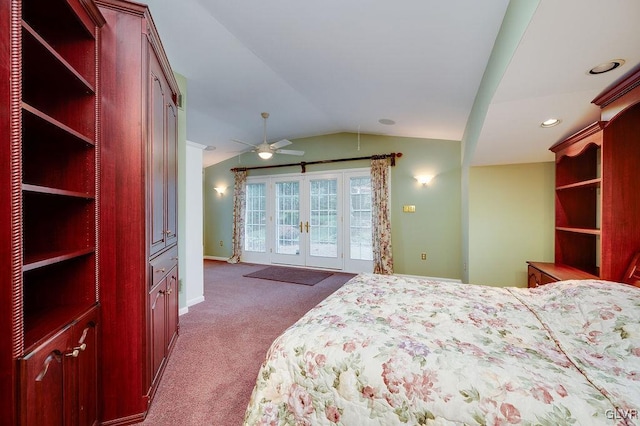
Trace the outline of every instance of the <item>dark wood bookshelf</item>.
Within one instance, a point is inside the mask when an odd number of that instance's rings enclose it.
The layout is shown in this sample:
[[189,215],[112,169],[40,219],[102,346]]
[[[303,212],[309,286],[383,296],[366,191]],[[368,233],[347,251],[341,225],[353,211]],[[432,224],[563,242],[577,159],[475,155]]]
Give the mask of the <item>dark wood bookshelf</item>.
[[96,92],[94,85],[88,82],[83,75],[70,64],[44,39],[27,23],[23,19],[22,23],[23,29],[23,49],[28,51],[37,58],[39,67],[47,68],[50,73],[53,69],[62,74],[68,74],[67,77],[72,80],[75,79],[77,84],[80,84],[80,89],[92,94]]
[[64,250],[33,254],[25,257],[23,267],[23,272],[27,272],[36,269],[62,262],[84,256],[95,252],[95,247],[86,248],[77,250]]
[[[94,140],[84,135],[45,113],[23,101],[22,104],[23,111],[30,113],[25,115],[26,120],[32,120],[29,114],[34,117],[33,120],[38,119],[42,122],[40,124],[46,124],[53,127],[59,131],[61,131],[82,142],[89,145],[95,145]],[[37,121],[28,121],[26,124],[33,122],[36,126],[40,125]],[[50,131],[56,131],[55,129]]]
[[93,195],[81,192],[72,191],[49,187],[29,184],[22,184],[23,191],[35,193],[52,195],[56,195],[74,198],[78,198],[90,200],[95,198]]

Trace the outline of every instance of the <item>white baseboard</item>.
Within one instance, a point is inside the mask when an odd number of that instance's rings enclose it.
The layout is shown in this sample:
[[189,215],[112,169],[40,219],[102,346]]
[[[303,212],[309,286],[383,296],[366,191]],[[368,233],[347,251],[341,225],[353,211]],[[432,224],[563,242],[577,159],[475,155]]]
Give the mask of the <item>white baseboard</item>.
[[200,296],[198,297],[187,301],[187,306],[179,309],[179,316],[183,315],[189,312],[189,307],[193,306],[197,304],[205,301],[205,300],[204,296]]
[[206,260],[211,260],[224,261],[228,261],[229,257],[211,256],[206,255],[202,257]]
[[204,295],[188,300],[187,303],[187,307],[190,307],[197,304],[205,301],[205,299]]
[[393,274],[398,276],[411,278],[426,279],[444,281],[454,282],[458,283],[462,283],[463,282],[459,279],[448,278],[436,277],[422,276],[406,274]]

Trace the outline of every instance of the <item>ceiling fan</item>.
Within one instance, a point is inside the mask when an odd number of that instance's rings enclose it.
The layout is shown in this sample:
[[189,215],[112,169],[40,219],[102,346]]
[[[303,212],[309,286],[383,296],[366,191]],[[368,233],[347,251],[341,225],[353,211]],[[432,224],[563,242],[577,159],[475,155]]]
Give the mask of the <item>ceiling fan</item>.
[[269,144],[266,138],[266,126],[269,113],[263,111],[261,115],[264,120],[263,131],[263,143],[256,145],[234,139],[233,141],[249,146],[253,147],[253,152],[257,152],[260,158],[265,159],[270,159],[274,153],[278,154],[295,155],[300,156],[304,155],[304,151],[281,149],[283,147],[293,143],[285,138],[277,142]]

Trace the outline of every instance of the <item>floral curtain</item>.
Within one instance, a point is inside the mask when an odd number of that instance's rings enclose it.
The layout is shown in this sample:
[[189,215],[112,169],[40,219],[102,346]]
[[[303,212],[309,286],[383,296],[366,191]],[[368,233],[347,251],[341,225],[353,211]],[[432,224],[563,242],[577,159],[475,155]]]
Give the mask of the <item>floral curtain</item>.
[[373,156],[371,162],[372,207],[373,256],[374,273],[388,275],[393,274],[393,261],[391,239],[391,229],[389,205],[389,184],[390,166],[388,157],[377,157]]
[[232,246],[232,256],[228,259],[228,263],[239,263],[244,245],[244,231],[246,204],[246,190],[247,170],[236,170],[235,172],[234,195],[233,223]]

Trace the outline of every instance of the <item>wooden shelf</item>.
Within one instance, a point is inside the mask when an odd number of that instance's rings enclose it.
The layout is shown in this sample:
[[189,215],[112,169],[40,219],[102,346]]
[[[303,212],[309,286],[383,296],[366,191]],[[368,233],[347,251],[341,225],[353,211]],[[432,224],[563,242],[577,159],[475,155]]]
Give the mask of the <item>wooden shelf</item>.
[[569,232],[581,234],[595,235],[598,236],[602,233],[599,229],[582,228],[564,227],[556,227],[556,230],[559,231]]
[[43,186],[28,184],[22,184],[22,190],[27,192],[50,195],[56,195],[84,199],[91,200],[95,198],[93,195],[85,193],[54,188]]
[[23,267],[23,272],[25,272],[62,262],[90,254],[95,252],[95,247],[91,247],[77,250],[55,251],[56,252],[41,253],[25,256]]
[[592,179],[571,184],[560,186],[555,189],[558,191],[573,189],[592,188],[597,188],[601,186],[602,178],[595,178],[597,179]]
[[52,68],[56,68],[64,73],[67,73],[69,78],[76,80],[76,84],[80,84],[82,89],[92,94],[95,94],[95,88],[45,40],[27,23],[23,19],[22,23],[23,31],[23,49],[32,54],[37,58],[41,65],[41,69],[46,69],[49,74]]
[[44,124],[45,123],[52,126],[79,141],[89,145],[95,145],[94,141],[75,130],[52,117],[36,108],[24,102],[22,102],[23,111],[29,112],[31,116],[39,120]]

